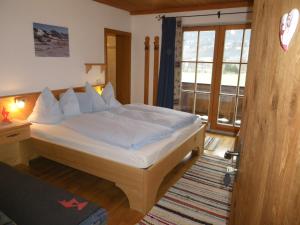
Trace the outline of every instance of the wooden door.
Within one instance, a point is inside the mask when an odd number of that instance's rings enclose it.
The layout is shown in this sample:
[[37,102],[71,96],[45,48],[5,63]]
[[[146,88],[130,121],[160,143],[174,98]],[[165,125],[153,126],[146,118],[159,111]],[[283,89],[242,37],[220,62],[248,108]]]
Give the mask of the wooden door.
[[131,81],[131,36],[125,35],[117,35],[116,38],[116,66],[117,64],[116,71],[116,78],[117,90],[116,95],[118,100],[123,104],[128,104],[130,103]]
[[247,70],[249,45],[251,34],[251,24],[243,24],[241,25],[223,25],[218,27],[217,49],[215,68],[215,72],[213,78],[213,87],[211,95],[212,102],[211,107],[211,114],[210,119],[212,130],[220,130],[233,132],[237,133],[239,131],[242,120],[242,108],[244,100],[244,96],[245,82],[247,74]]
[[279,23],[282,15],[294,8],[300,9],[300,0],[285,1],[281,0],[254,0],[254,17],[251,42],[243,121],[241,129],[241,158],[239,171],[234,189],[231,219],[229,224],[236,225],[300,225],[300,104],[300,37],[299,26],[287,53],[282,50],[279,43]]
[[[115,83],[116,97],[122,104],[126,104],[130,103],[131,95],[131,33],[127,32],[121,31],[105,28],[105,47],[106,45],[105,52],[105,60],[106,64],[109,64],[108,59],[109,61],[108,54],[108,37],[111,36],[115,37],[115,56],[114,60],[115,67]],[[110,77],[108,74],[109,71],[107,66],[106,73],[106,82],[110,81]]]
[[199,27],[185,27],[183,34],[183,51],[181,64],[182,72],[180,98],[179,105],[175,105],[174,108],[200,115],[202,120],[209,123],[211,129],[233,132],[238,132],[242,118],[242,108],[244,96],[245,82],[247,69],[249,46],[251,31],[250,24],[242,24],[238,25],[203,26]]

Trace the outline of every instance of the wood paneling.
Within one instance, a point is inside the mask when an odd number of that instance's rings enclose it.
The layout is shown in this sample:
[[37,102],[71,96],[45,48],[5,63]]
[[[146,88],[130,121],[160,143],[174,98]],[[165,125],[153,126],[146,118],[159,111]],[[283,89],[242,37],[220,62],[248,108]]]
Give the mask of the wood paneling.
[[300,225],[299,211],[300,207],[300,98],[299,94],[300,86],[300,78],[299,74],[300,68],[300,38],[299,27],[290,46],[289,52],[285,52],[281,49],[279,41],[279,24],[281,16],[294,8],[300,8],[300,0],[294,0],[284,1],[280,0],[255,0],[254,7],[254,15],[247,80],[243,122],[240,133],[241,155],[241,164],[234,189],[231,221],[231,225]]
[[144,76],[144,104],[148,104],[149,92],[149,69],[150,51],[150,39],[148,35],[145,39],[145,53]]
[[19,164],[21,160],[20,157],[19,148],[19,144],[17,141],[16,143],[8,144],[6,144],[0,145],[0,161],[8,164],[13,166]]
[[254,0],[184,0],[186,1],[178,0],[162,0],[158,1],[148,0],[138,0],[140,1],[132,0],[95,0],[95,1],[109,5],[115,7],[129,11],[132,14],[140,14],[161,13],[187,11],[205,10],[209,9],[232,8],[237,7],[252,6]]
[[155,36],[154,43],[154,60],[153,77],[153,104],[154,106],[157,105],[157,99],[158,89],[159,71],[159,37],[157,36]]

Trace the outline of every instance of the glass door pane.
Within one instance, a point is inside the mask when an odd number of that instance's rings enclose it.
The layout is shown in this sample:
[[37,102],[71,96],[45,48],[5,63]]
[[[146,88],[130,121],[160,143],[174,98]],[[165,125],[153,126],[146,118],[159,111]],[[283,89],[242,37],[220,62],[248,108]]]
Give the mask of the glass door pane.
[[208,121],[209,110],[210,106],[210,98],[213,69],[215,45],[215,40],[216,30],[200,30],[198,31],[185,31],[183,34],[183,50],[182,57],[181,90],[180,107],[182,111],[191,112],[199,114],[204,121]]
[[211,87],[213,68],[213,63],[198,63],[197,66],[197,76],[196,80],[197,84],[196,91],[208,93],[211,91]]
[[198,57],[198,61],[203,62],[213,62],[214,60],[215,39],[215,31],[200,31],[199,40]]
[[233,125],[234,118],[235,98],[235,96],[233,95],[220,95],[219,100],[218,118],[217,121],[220,124],[229,125]]
[[209,109],[210,97],[210,93],[206,94],[207,93],[197,93],[196,96],[196,106],[195,113],[199,115],[201,115],[200,116],[202,120],[207,122],[208,121]]
[[181,111],[192,113],[193,113],[194,109],[194,92],[186,91],[181,91],[181,94],[180,99],[181,97],[180,103],[181,103],[180,105]]
[[234,127],[238,127],[241,125],[243,100],[245,89],[247,67],[249,50],[250,39],[251,31],[250,29],[229,29],[225,30],[225,34],[224,49],[222,63],[221,82],[220,86],[219,101],[217,117],[217,124],[230,126]]
[[228,26],[203,27],[191,28],[187,28],[183,33],[183,48],[181,66],[181,84],[179,106],[180,110],[200,115],[203,120],[211,123],[211,128],[229,131],[235,130],[242,124],[242,111],[244,99],[250,41],[251,33],[251,29],[248,29],[248,25],[232,25]]
[[193,113],[194,111],[194,97],[195,81],[196,67],[196,63],[183,62],[182,65],[182,70],[181,75],[182,73],[181,80],[181,86],[180,107],[182,111]]
[[189,31],[183,33],[183,45],[182,60],[185,61],[196,61],[197,53],[197,49],[198,49],[197,45],[198,41],[198,31]]
[[184,62],[183,61],[181,71],[182,77],[181,75],[182,89],[185,90],[189,90],[194,91],[195,78],[196,70],[196,63]]
[[226,30],[225,37],[224,51],[223,62],[240,62],[241,56],[242,44],[243,40],[243,36],[244,30],[242,29],[238,30]]
[[209,112],[210,104],[210,99],[211,87],[213,72],[214,57],[215,43],[215,34],[217,33],[214,30],[210,31],[199,31],[198,61],[197,65],[196,86],[196,96],[195,113],[199,115],[204,121],[208,121]]

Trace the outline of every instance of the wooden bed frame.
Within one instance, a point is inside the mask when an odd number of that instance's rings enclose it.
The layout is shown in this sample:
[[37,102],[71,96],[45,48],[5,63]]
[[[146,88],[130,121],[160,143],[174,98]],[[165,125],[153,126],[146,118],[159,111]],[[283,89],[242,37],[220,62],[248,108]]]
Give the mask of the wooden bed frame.
[[[134,209],[142,213],[146,213],[152,208],[155,203],[158,189],[164,178],[174,167],[180,163],[189,152],[199,155],[203,153],[204,147],[204,142],[206,125],[202,125],[197,130],[192,133],[180,144],[167,155],[151,166],[145,169],[137,168],[110,160],[95,156],[75,150],[34,138],[28,140],[20,143],[20,151],[22,162],[23,163],[28,165],[30,160],[39,156],[41,156],[60,163],[110,181],[114,182],[128,197],[130,208]],[[35,101],[39,93],[33,93],[29,95],[22,95],[22,97],[29,101]],[[27,111],[21,115],[27,114],[32,111],[34,104],[35,103],[29,102],[30,109],[25,110]],[[57,95],[66,90],[60,90],[53,92]],[[82,89],[78,88],[79,92]]]
[[22,156],[22,162],[27,165],[31,159],[41,156],[60,163],[110,181],[114,182],[128,197],[130,208],[134,209],[142,213],[146,213],[152,208],[155,203],[158,189],[164,178],[176,165],[180,163],[187,154],[192,151],[193,153],[198,155],[203,153],[205,133],[205,125],[202,125],[198,130],[193,133],[183,142],[179,146],[166,156],[148,168],[144,169],[137,168],[85,153],[41,140],[33,138],[23,142],[20,145]]

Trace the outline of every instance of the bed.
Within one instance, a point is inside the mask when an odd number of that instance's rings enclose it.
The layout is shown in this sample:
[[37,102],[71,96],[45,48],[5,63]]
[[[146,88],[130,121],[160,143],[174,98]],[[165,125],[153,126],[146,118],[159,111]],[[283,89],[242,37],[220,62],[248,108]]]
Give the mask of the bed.
[[[146,145],[137,151],[128,151],[101,141],[92,140],[77,133],[77,132],[58,125],[32,125],[32,134],[29,140],[20,143],[20,151],[22,162],[27,165],[31,159],[41,156],[60,163],[110,181],[115,183],[126,195],[129,201],[130,208],[134,209],[142,213],[147,213],[154,205],[159,187],[164,178],[177,164],[181,162],[188,153],[202,154],[204,145],[205,131],[206,126],[199,119],[190,125],[179,129],[173,132],[172,135],[152,144]],[[28,95],[21,95],[29,106],[23,116],[26,118],[30,113],[39,93],[35,93]],[[65,90],[54,91],[56,97]]]
[[169,154],[189,137],[193,133],[197,132],[201,128],[202,124],[201,120],[197,119],[194,123],[175,132],[170,136],[154,143],[146,145],[138,150],[130,150],[95,139],[91,138],[69,128],[59,124],[57,125],[32,124],[31,129],[31,137],[34,139],[53,144],[55,144],[69,148],[79,152],[114,161],[121,164],[135,168],[146,169],[150,167]]
[[[203,146],[206,126],[197,121],[192,125],[176,132],[170,137],[159,142],[151,144],[145,147],[141,150],[133,153],[119,148],[110,146],[106,143],[89,139],[71,130],[59,126],[48,128],[42,125],[32,125],[32,138],[21,144],[24,163],[37,156],[42,156],[49,159],[66,165],[113,182],[127,195],[129,202],[131,208],[144,213],[151,209],[155,202],[158,189],[165,176],[191,151],[195,154],[201,154],[203,150]],[[155,149],[151,154],[151,148]],[[63,133],[68,135],[62,137]]]

